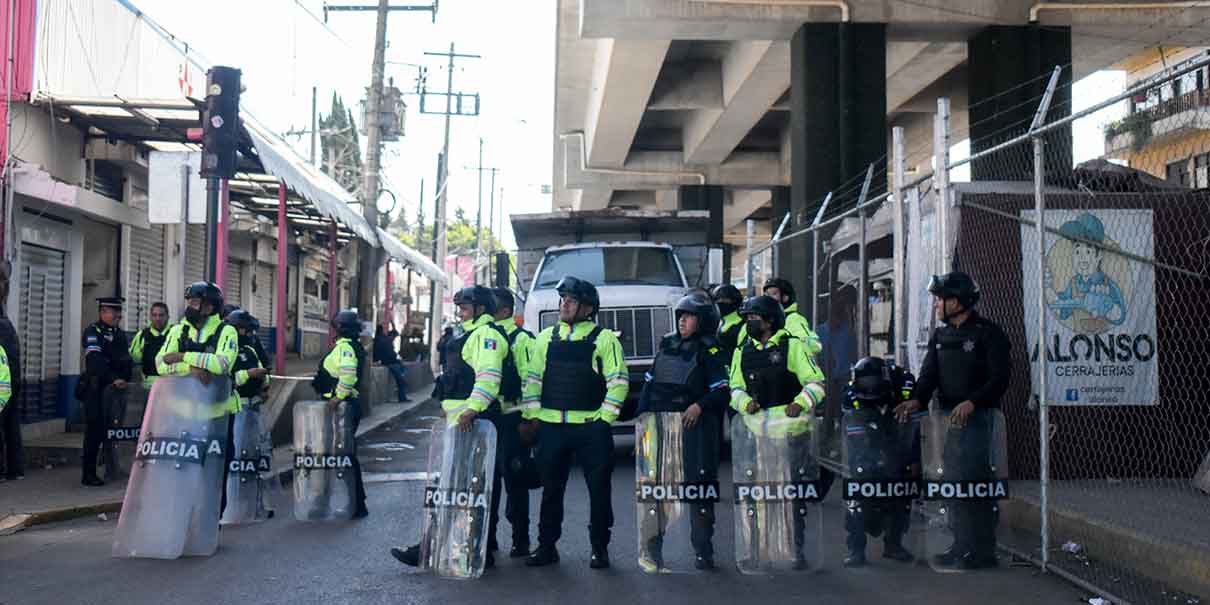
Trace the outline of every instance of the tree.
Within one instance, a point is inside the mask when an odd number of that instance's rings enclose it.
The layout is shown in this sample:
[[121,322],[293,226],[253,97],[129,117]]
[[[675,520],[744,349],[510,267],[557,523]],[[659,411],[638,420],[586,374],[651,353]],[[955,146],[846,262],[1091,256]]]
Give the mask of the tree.
[[340,98],[334,92],[329,115],[320,117],[319,122],[322,155],[322,171],[330,176],[349,192],[357,194],[362,184],[362,163],[357,129],[351,112],[343,104]]

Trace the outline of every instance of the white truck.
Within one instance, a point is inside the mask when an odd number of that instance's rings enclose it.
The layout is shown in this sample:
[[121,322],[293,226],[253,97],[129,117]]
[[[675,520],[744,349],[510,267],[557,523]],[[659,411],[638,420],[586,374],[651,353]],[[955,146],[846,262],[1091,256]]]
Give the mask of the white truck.
[[[554,288],[561,278],[570,275],[596,284],[601,301],[596,322],[619,335],[631,379],[631,393],[620,420],[630,420],[646,373],[650,368],[661,338],[675,329],[672,307],[689,290],[722,280],[722,248],[710,249],[706,244],[708,211],[671,211],[601,210],[512,215],[511,220],[518,247],[517,276],[522,291],[524,326],[536,333],[558,322],[559,298]],[[617,431],[632,430],[623,425]]]

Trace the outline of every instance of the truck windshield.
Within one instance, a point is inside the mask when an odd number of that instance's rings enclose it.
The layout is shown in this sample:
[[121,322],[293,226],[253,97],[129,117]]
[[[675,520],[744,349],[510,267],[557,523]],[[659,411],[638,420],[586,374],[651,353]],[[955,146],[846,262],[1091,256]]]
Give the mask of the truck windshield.
[[571,275],[598,285],[646,285],[684,287],[683,281],[674,260],[671,250],[665,248],[645,247],[605,247],[601,248],[576,249],[552,252],[546,256],[534,288],[552,288],[565,276]]

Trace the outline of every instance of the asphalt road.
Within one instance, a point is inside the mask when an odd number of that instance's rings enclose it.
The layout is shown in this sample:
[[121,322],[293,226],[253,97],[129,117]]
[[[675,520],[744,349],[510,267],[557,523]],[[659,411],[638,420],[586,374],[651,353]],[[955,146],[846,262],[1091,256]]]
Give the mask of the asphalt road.
[[[877,558],[881,545],[871,540],[871,566],[858,571],[843,569],[843,508],[834,497],[823,505],[826,547],[818,559],[821,569],[813,573],[771,577],[742,575],[734,569],[731,505],[721,503],[715,543],[720,570],[706,574],[645,575],[638,569],[632,457],[619,447],[613,493],[616,522],[611,550],[614,568],[603,572],[588,569],[586,490],[578,470],[572,471],[559,565],[540,569],[525,568],[523,561],[500,557],[497,568],[477,581],[442,580],[404,568],[387,554],[390,546],[418,541],[422,482],[413,474],[425,470],[428,431],[437,410],[430,403],[362,438],[360,452],[368,479],[370,518],[355,522],[303,523],[293,520],[289,491],[276,494],[277,517],[262,524],[222,529],[218,553],[211,557],[170,561],[114,559],[109,556],[115,520],[84,519],[39,527],[0,539],[0,605],[52,603],[194,604],[305,603],[637,603],[771,603],[797,599],[812,603],[928,603],[932,604],[1077,603],[1088,596],[1057,578],[1039,574],[1033,567],[1004,564],[999,570],[960,574],[939,574],[922,565],[894,563]],[[535,537],[539,491],[532,492],[531,536]],[[501,548],[508,552],[510,533],[502,520]]]

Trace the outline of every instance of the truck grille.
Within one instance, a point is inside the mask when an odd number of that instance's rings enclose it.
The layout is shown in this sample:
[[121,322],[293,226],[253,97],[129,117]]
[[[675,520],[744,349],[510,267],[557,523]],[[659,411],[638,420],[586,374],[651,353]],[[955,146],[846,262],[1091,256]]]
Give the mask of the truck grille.
[[[637,307],[635,308],[605,308],[600,310],[597,316],[597,323],[604,328],[621,332],[620,339],[624,354],[627,359],[653,358],[657,350],[661,338],[672,330],[672,316],[670,307]],[[540,329],[545,329],[556,324],[558,317],[558,311],[544,311],[539,316]]]

